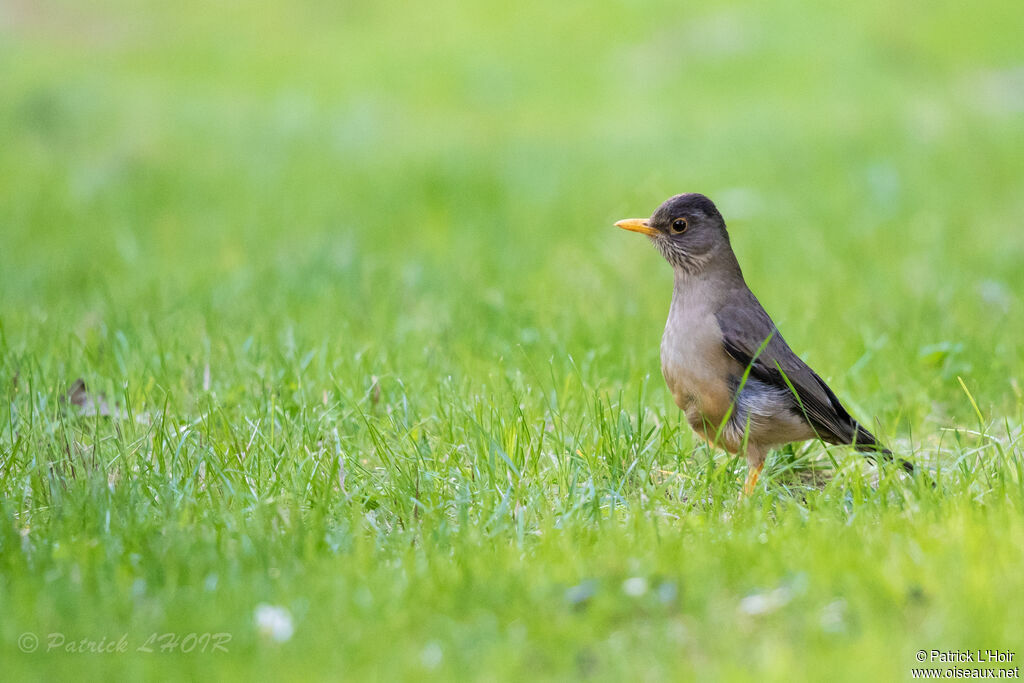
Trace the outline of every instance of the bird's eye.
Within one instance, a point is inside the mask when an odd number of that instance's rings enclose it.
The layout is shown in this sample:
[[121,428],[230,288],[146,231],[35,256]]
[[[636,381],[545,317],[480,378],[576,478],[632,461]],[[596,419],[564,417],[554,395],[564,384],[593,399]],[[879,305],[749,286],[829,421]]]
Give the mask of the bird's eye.
[[677,218],[672,224],[672,230],[674,234],[679,234],[685,231],[688,227],[686,219],[682,218]]

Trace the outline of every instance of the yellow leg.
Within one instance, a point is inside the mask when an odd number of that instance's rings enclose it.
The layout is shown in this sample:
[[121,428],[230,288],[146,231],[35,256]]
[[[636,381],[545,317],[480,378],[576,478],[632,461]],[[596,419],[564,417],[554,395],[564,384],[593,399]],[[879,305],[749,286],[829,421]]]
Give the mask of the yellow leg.
[[748,496],[752,494],[758,481],[762,470],[764,466],[764,462],[763,460],[755,466],[750,466],[748,470],[748,474],[744,488],[744,494]]

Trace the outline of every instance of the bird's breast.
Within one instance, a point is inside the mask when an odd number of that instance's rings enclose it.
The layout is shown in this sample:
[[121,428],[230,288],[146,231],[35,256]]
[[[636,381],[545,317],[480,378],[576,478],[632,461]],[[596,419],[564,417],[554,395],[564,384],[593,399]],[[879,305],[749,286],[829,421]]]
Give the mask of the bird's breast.
[[712,311],[700,306],[681,306],[674,300],[666,325],[661,344],[661,362],[663,375],[677,405],[686,412],[689,423],[700,432],[698,425],[717,424],[726,416],[731,400],[731,393],[728,379],[733,369],[723,347],[721,330]]

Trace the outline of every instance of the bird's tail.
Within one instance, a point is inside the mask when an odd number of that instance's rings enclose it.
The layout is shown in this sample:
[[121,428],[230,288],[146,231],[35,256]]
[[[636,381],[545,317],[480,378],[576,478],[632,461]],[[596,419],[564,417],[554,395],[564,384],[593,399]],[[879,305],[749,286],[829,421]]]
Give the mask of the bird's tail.
[[894,461],[898,463],[904,471],[910,474],[914,473],[915,469],[913,464],[906,460],[901,458],[895,458],[893,452],[878,441],[876,437],[859,424],[855,423],[856,429],[851,444],[857,450],[865,454],[873,461],[875,455],[879,456],[888,461]]

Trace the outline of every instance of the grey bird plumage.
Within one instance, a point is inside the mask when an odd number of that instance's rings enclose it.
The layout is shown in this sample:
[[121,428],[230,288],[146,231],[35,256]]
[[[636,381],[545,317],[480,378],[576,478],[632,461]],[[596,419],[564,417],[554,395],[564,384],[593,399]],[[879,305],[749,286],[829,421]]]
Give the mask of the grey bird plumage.
[[[746,487],[748,493],[754,488],[769,449],[783,444],[817,438],[832,444],[849,444],[866,453],[891,458],[891,452],[851,416],[825,382],[792,351],[746,283],[730,243],[724,220],[711,200],[700,194],[680,194],[665,201],[649,219],[629,219],[615,223],[619,227],[647,235],[674,269],[673,297],[661,345],[662,372],[673,397],[695,431],[712,444],[745,455],[750,469]],[[908,471],[914,470],[911,464],[901,460],[900,464]]]

